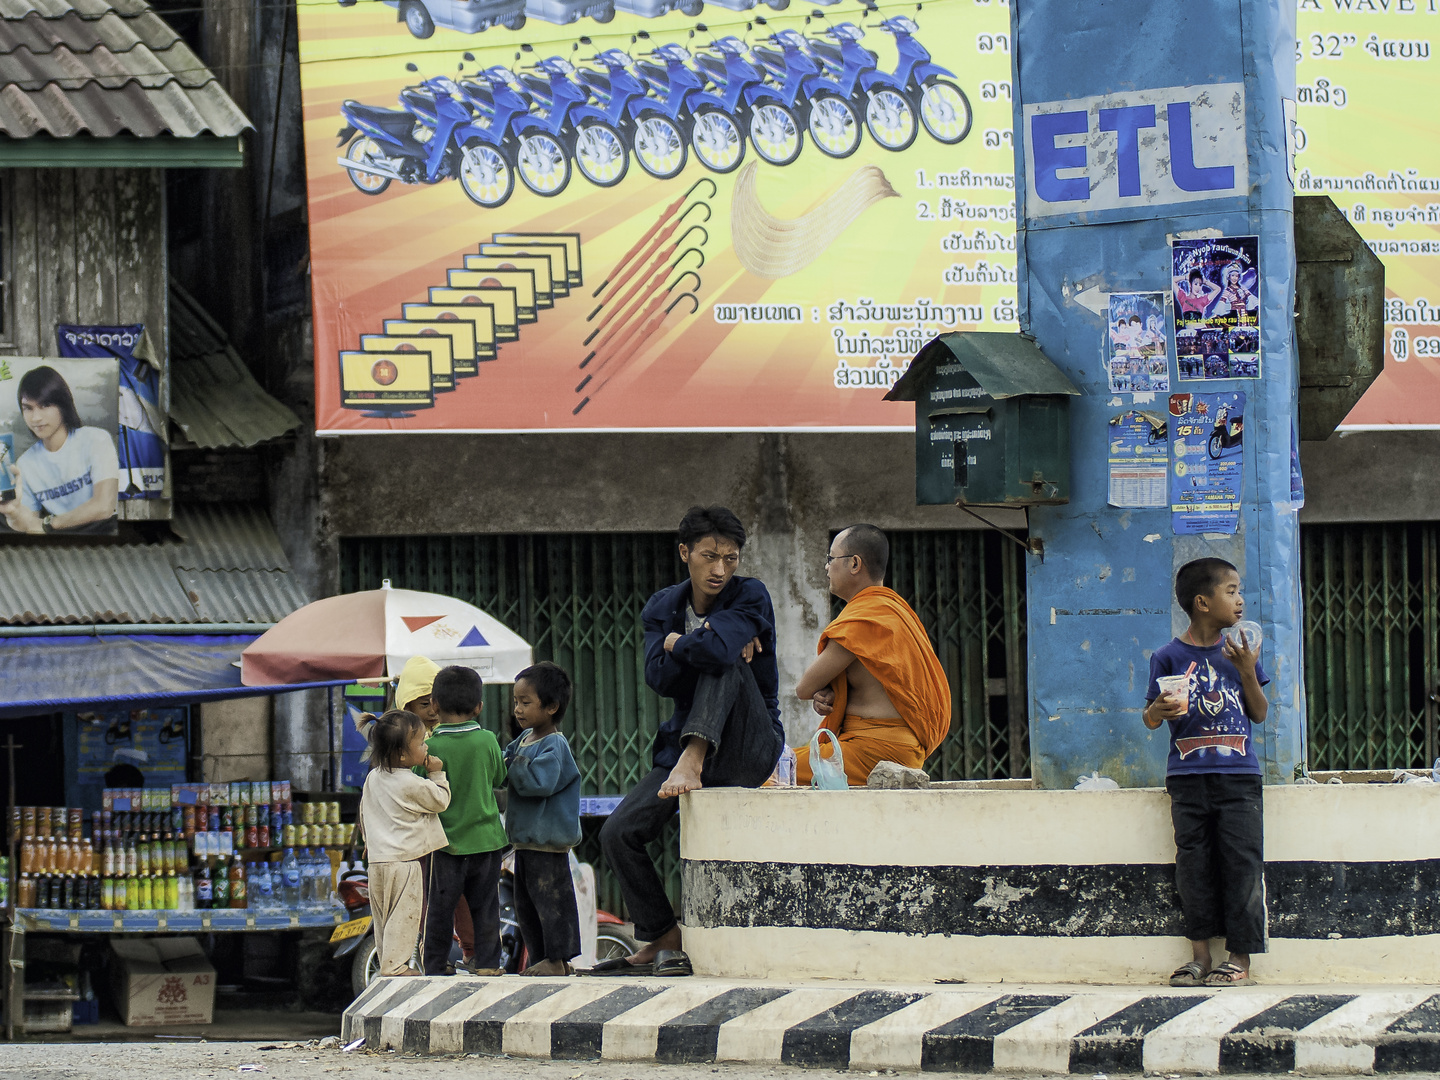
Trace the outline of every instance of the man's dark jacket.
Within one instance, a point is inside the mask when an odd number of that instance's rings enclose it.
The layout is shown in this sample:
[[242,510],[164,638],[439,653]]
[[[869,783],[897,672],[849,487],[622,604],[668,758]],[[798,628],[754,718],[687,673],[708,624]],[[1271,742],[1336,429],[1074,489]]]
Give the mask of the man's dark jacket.
[[[785,739],[778,703],[778,678],[774,609],[767,589],[758,578],[733,576],[703,618],[708,625],[686,635],[684,616],[692,594],[689,578],[652,595],[641,612],[645,639],[645,677],[647,685],[676,704],[674,713],[659,729],[651,751],[655,768],[673,768],[681,754],[680,735],[691,709],[697,679],[701,673],[717,674],[741,661],[742,649],[755,637],[761,644],[750,666],[779,738]],[[670,653],[664,649],[664,641],[670,633],[682,634]]]

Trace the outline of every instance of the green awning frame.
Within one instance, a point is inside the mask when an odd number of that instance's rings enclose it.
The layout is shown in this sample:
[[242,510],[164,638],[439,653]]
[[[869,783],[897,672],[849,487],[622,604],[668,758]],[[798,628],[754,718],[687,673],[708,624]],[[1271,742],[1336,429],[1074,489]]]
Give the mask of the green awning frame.
[[86,134],[62,139],[43,133],[22,139],[0,136],[0,168],[240,168],[244,163],[243,141],[240,136],[199,135],[185,138],[170,136],[141,137],[129,134],[98,138]]
[[884,400],[900,401],[920,399],[934,369],[941,364],[957,362],[976,380],[987,395],[996,400],[1025,395],[1056,395],[1079,396],[1080,392],[1062,371],[1046,357],[1032,338],[1016,333],[988,332],[954,332],[937,336],[924,346]]

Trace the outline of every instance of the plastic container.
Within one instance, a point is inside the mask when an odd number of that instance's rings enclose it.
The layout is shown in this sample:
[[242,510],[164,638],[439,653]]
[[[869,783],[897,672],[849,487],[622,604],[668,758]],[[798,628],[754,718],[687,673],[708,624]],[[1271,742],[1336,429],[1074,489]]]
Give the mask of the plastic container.
[[1258,651],[1263,641],[1263,632],[1259,623],[1249,620],[1242,620],[1231,626],[1223,629],[1222,634],[1226,640],[1238,646],[1240,642],[1240,635],[1243,633],[1250,648]]
[[1157,685],[1162,695],[1169,693],[1174,695],[1183,709],[1188,712],[1189,708],[1189,696],[1191,680],[1191,675],[1187,674],[1157,677]]

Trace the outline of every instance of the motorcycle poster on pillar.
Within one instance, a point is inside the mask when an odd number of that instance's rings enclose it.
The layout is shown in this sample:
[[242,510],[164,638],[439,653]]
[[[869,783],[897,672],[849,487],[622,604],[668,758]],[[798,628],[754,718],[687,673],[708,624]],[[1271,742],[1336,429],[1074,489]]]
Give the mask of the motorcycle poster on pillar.
[[1170,464],[1170,496],[1173,530],[1178,535],[1213,534],[1233,534],[1237,531],[1243,480],[1243,445],[1245,392],[1220,393],[1179,393],[1169,396]]
[[948,330],[1017,330],[1008,6],[983,0],[878,3],[861,0],[427,0],[338,0],[299,7],[320,432],[914,428],[908,405],[881,400],[925,341]]

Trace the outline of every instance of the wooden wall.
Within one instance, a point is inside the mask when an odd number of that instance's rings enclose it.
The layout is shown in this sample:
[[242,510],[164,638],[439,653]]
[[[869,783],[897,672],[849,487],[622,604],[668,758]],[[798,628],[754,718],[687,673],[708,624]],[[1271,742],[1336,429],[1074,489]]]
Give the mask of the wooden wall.
[[[144,324],[162,361],[161,404],[169,407],[167,269],[163,170],[155,169],[7,169],[0,172],[0,187],[8,196],[7,250],[10,283],[8,331],[0,339],[0,353],[29,356],[57,354],[57,324]],[[169,497],[156,500],[121,500],[121,520],[170,518]]]

